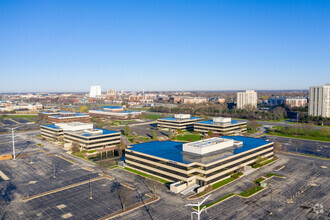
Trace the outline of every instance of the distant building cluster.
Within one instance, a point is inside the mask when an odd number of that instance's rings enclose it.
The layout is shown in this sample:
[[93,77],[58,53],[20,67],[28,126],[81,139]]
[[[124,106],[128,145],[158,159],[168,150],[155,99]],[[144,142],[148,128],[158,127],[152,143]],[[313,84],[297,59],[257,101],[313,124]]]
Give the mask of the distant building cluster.
[[278,97],[274,97],[276,98],[272,98],[268,99],[268,101],[269,105],[274,106],[283,105],[287,105],[293,107],[303,107],[307,105],[308,101],[308,99],[306,98],[294,98]]

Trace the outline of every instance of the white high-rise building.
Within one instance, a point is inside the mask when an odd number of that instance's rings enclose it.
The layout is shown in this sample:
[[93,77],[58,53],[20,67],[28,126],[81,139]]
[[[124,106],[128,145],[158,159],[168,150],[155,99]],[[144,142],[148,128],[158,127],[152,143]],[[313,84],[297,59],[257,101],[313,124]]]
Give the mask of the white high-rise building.
[[315,116],[330,117],[330,83],[328,83],[323,86],[310,87],[309,92],[309,106],[308,111],[309,115]]
[[91,86],[90,91],[89,97],[93,97],[92,98],[94,97],[101,96],[101,86]]
[[253,90],[247,90],[244,92],[238,92],[237,95],[237,109],[243,109],[249,107],[253,108],[257,108],[257,92],[256,92]]

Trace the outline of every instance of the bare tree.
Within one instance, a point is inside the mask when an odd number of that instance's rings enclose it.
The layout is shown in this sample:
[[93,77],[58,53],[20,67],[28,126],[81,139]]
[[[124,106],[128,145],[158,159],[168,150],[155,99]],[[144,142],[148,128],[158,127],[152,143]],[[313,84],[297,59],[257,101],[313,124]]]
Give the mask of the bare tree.
[[278,152],[282,150],[282,143],[280,142],[276,142],[274,145],[274,151]]
[[122,205],[122,209],[125,210],[126,208],[127,201],[129,196],[130,190],[127,189],[121,185],[118,185],[118,188],[116,190],[116,194],[118,197]]
[[71,151],[75,153],[81,152],[80,151],[80,146],[77,142],[73,142],[71,145]]
[[254,120],[252,121],[251,122],[251,126],[252,130],[257,130],[258,126],[258,122]]

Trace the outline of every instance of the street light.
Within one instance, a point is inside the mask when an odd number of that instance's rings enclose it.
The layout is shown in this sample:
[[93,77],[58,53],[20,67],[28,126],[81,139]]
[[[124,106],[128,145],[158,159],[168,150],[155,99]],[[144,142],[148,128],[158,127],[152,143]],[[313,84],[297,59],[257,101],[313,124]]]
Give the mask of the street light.
[[15,139],[14,130],[18,128],[18,127],[10,129],[12,130],[12,137],[13,151],[13,159],[16,160],[15,147]]
[[201,210],[200,207],[211,195],[211,194],[205,198],[202,202],[198,202],[197,204],[188,204],[185,206],[198,206],[198,211],[196,212],[192,212],[191,215],[191,219],[193,219],[193,215],[194,213],[197,214],[198,218],[198,220],[200,220],[200,215],[206,207],[205,205]]

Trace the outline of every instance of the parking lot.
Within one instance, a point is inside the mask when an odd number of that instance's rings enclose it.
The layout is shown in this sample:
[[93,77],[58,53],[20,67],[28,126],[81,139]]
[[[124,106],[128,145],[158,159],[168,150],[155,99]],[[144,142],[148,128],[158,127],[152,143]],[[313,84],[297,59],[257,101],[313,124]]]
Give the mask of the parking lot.
[[[16,160],[0,161],[0,170],[8,176],[9,180],[0,179],[0,195],[1,203],[0,210],[1,218],[6,219],[96,219],[121,210],[122,204],[118,194],[118,184],[125,182],[134,185],[138,190],[125,190],[129,193],[126,206],[130,206],[138,202],[147,200],[146,193],[152,193],[152,187],[146,178],[134,174],[119,168],[107,171],[114,180],[104,178],[98,179],[101,171],[93,164],[81,159],[65,153],[59,146],[39,140],[43,144],[42,148],[37,146],[36,132],[25,132],[18,135],[17,139],[22,141],[17,145],[18,153],[20,149],[25,157],[20,157]],[[279,160],[248,175],[212,193],[207,203],[214,201],[230,193],[239,193],[253,186],[252,180],[268,173],[275,173],[285,176],[285,179],[274,177],[266,181],[269,188],[250,198],[233,197],[209,209],[201,214],[201,219],[328,219],[330,202],[329,196],[330,162],[326,160],[296,155],[278,154]],[[139,208],[131,212],[115,217],[115,219],[188,219],[193,210],[185,205],[189,203],[195,203],[203,199],[187,200],[187,196],[173,194],[164,184],[156,183],[159,200],[153,203]],[[0,145],[1,153],[11,153],[12,147],[11,142],[6,139],[6,135],[0,135]],[[322,204],[322,213],[315,213],[316,204]],[[280,171],[274,171],[278,166],[286,166]],[[53,191],[67,186],[73,186],[63,190]],[[32,197],[46,192],[47,194],[36,198]],[[291,197],[293,203],[286,203]],[[304,193],[297,194],[302,188]],[[60,155],[69,160],[55,156]],[[88,166],[92,171],[84,169]],[[310,187],[311,182],[316,184]],[[27,139],[32,143],[26,143]]]
[[289,152],[295,152],[317,156],[323,157],[330,158],[330,143],[328,142],[314,141],[299,139],[291,138],[281,137],[266,135],[265,138],[271,140],[269,141],[277,142],[281,142],[283,146],[285,146]]
[[[60,155],[66,159],[57,156],[61,151],[52,151],[52,147],[45,146],[45,152],[31,140],[28,144],[25,139],[21,144],[17,145],[19,150],[23,151],[24,157],[19,157],[15,160],[0,161],[0,171],[4,173],[9,180],[5,180],[0,177],[0,219],[64,219],[68,218],[75,219],[96,219],[110,214],[113,212],[121,210],[123,204],[119,197],[120,182],[100,176],[100,171],[92,169],[94,165],[67,154]],[[146,193],[148,192],[145,187],[143,190],[135,191],[125,188],[126,196],[126,207],[130,206],[140,201],[147,199]],[[11,153],[11,143],[3,142],[7,138],[1,134],[0,139],[1,143],[0,148],[1,150],[0,154],[6,153]],[[24,139],[19,136],[19,140]],[[86,169],[86,165],[90,168]]]
[[11,130],[11,128],[16,128],[16,131],[25,131],[30,130],[39,129],[39,125],[34,123],[35,122],[22,118],[5,118],[7,119],[0,118],[0,133],[3,132],[10,132]]

